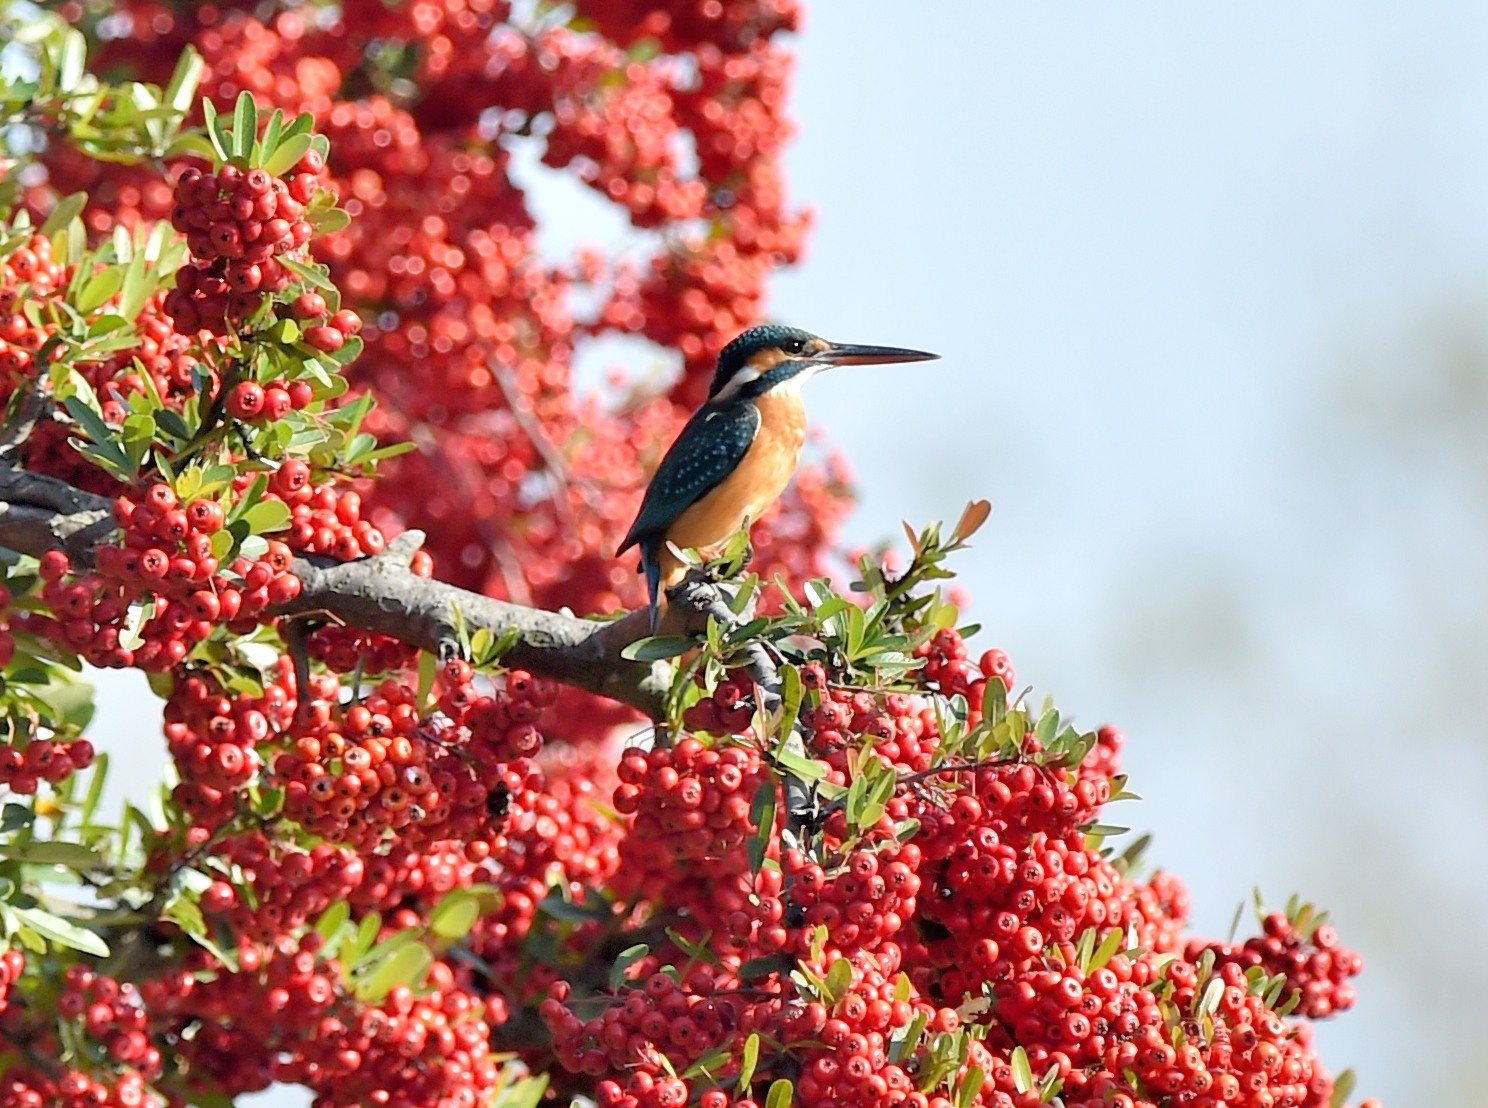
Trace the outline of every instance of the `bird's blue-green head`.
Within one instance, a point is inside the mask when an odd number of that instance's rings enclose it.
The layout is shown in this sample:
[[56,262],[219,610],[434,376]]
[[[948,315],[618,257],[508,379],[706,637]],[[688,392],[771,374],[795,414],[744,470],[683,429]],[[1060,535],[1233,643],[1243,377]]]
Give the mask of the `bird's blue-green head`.
[[834,343],[799,328],[776,324],[765,324],[746,330],[726,346],[720,354],[709,395],[709,402],[723,402],[737,397],[751,398],[785,385],[796,386],[815,373],[842,365],[898,363],[936,359],[938,355],[905,348]]

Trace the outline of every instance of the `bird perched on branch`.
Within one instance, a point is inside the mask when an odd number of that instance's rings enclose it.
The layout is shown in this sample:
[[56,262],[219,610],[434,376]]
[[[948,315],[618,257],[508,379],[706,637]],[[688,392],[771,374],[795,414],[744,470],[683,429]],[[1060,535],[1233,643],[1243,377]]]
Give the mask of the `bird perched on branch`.
[[938,355],[906,348],[833,343],[805,331],[780,325],[765,325],[748,329],[722,349],[708,397],[664,456],[645,494],[638,515],[616,554],[638,545],[649,594],[652,634],[657,633],[664,591],[685,577],[686,566],[671,549],[694,548],[706,556],[717,554],[736,532],[756,522],[785,489],[795,469],[807,430],[800,386],[815,373],[840,366],[934,360]]

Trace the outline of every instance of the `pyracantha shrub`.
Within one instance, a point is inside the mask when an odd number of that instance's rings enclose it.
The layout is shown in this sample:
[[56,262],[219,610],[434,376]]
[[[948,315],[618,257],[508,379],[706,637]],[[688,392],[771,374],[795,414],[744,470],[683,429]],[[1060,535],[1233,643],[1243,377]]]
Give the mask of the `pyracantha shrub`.
[[[914,534],[907,569],[864,555],[845,594],[826,578],[847,493],[841,462],[813,465],[755,529],[748,576],[739,542],[711,571],[711,604],[680,637],[641,638],[635,566],[612,555],[658,456],[702,398],[720,347],[763,314],[768,274],[799,257],[809,221],[787,201],[781,171],[795,1],[515,4],[495,0],[76,1],[0,8],[0,504],[0,1107],[221,1104],[279,1082],[304,1086],[322,1108],[518,1108],[577,1096],[606,1107],[1169,1105],[1322,1108],[1349,1095],[1312,1049],[1312,1023],[1351,1007],[1361,961],[1310,905],[1263,914],[1259,935],[1221,943],[1188,934],[1185,887],[1114,841],[1106,809],[1128,799],[1116,730],[1082,731],[1020,691],[1005,653],[978,647],[938,583],[987,510]],[[103,810],[104,769],[81,663],[142,671],[162,705],[167,781],[114,816]],[[553,256],[530,202],[550,174],[578,184],[628,226],[625,242]],[[666,373],[581,389],[575,362],[617,335],[649,340]]]

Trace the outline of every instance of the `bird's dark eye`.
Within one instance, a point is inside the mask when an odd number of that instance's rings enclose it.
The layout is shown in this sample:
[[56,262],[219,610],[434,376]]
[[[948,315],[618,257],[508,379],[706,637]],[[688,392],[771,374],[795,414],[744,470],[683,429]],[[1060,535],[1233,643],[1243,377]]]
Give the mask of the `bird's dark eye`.
[[806,348],[806,343],[804,339],[794,338],[785,341],[784,348],[789,354],[800,354],[804,352]]

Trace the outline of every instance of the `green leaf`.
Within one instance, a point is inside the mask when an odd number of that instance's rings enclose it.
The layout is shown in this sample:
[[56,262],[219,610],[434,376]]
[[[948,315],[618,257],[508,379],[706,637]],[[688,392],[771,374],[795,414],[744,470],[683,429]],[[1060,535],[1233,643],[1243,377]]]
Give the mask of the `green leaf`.
[[400,948],[380,963],[370,975],[356,986],[355,991],[358,998],[365,1001],[375,1001],[383,999],[394,988],[401,985],[414,986],[421,984],[434,959],[433,954],[424,946],[415,942]]
[[429,930],[441,938],[453,941],[464,939],[480,916],[479,898],[466,889],[455,889],[445,896],[430,915]]
[[741,965],[738,971],[739,981],[751,981],[760,979],[774,974],[783,972],[789,968],[789,961],[781,955],[770,955],[749,960]]
[[1015,1047],[1011,1053],[1009,1061],[1012,1068],[1015,1086],[1019,1093],[1027,1093],[1036,1086],[1027,1054],[1023,1047],[1020,1045]]
[[833,962],[826,975],[826,986],[834,1002],[844,997],[850,991],[852,982],[852,966],[849,960],[844,957]]
[[56,865],[79,871],[89,871],[101,863],[101,857],[95,850],[82,844],[62,841],[36,841],[17,847],[0,847],[0,856],[19,862],[38,865]]
[[1057,1067],[1051,1066],[1046,1072],[1039,1085],[1038,1093],[1041,1103],[1049,1103],[1058,1093],[1062,1087],[1064,1080]]
[[822,780],[826,776],[827,770],[821,763],[782,747],[775,752],[774,759],[777,765],[785,772],[798,779],[809,783]]
[[985,1073],[980,1066],[973,1065],[968,1068],[957,1092],[956,1103],[957,1108],[972,1108],[985,1080]]
[[311,136],[307,133],[301,133],[285,139],[280,139],[276,149],[266,155],[262,168],[272,176],[281,176],[296,164],[311,147]]
[[756,828],[747,845],[748,859],[752,873],[759,874],[774,836],[777,806],[775,781],[769,777],[761,783],[752,800],[750,817]]
[[350,947],[346,950],[342,959],[343,969],[348,973],[355,971],[361,966],[374,943],[381,926],[381,914],[372,912],[362,918],[358,925]]
[[308,219],[317,234],[330,234],[341,230],[350,225],[351,219],[349,213],[339,208],[333,207],[322,210]]
[[501,1093],[493,1102],[493,1108],[536,1108],[543,1099],[549,1080],[547,1073],[523,1078]]
[[757,1032],[751,1032],[746,1039],[742,1050],[741,1061],[741,1067],[736,1087],[738,1091],[746,1091],[749,1087],[758,1063],[760,1047],[760,1038]]
[[315,288],[323,292],[337,293],[336,288],[321,267],[309,265],[286,256],[279,256],[275,259],[303,280]]
[[282,501],[267,498],[260,501],[248,510],[240,517],[252,534],[264,534],[281,530],[288,526],[292,519],[291,509]]
[[248,161],[256,143],[257,133],[257,111],[255,102],[251,93],[245,90],[240,93],[235,106],[233,128],[233,154],[236,159]]
[[206,135],[219,162],[227,162],[230,158],[227,142],[224,141],[225,132],[216,109],[210,98],[205,98],[202,102]]
[[12,802],[6,802],[0,814],[0,833],[10,834],[32,825],[36,818],[35,813],[28,807]]
[[164,104],[182,117],[188,112],[195,97],[202,76],[206,69],[205,61],[195,47],[188,44],[179,58],[162,98]]
[[100,270],[87,280],[75,302],[76,309],[85,315],[90,314],[105,303],[119,291],[124,281],[124,272],[121,266],[111,265]]
[[314,929],[328,944],[332,943],[350,919],[350,904],[344,900],[337,900],[330,905],[315,924]]
[[658,661],[678,656],[693,648],[696,644],[692,638],[684,636],[654,636],[636,640],[622,649],[621,656],[627,660],[642,662]]
[[793,1101],[793,1084],[788,1078],[779,1078],[771,1083],[766,1097],[765,1108],[789,1108]]
[[1345,1069],[1335,1080],[1334,1090],[1330,1099],[1330,1108],[1342,1108],[1356,1087],[1358,1077],[1352,1069]]
[[85,72],[87,44],[81,32],[73,28],[68,28],[64,33],[54,59],[56,88],[58,92],[69,93],[77,88]]
[[623,987],[626,982],[629,967],[646,956],[651,951],[647,944],[642,943],[631,946],[620,952],[610,970],[609,983],[611,988],[617,990]]
[[69,195],[58,203],[42,226],[40,233],[50,238],[67,228],[83,211],[89,198],[85,192],[77,192]]
[[98,935],[56,915],[38,908],[13,908],[11,910],[24,925],[53,943],[100,957],[108,957],[110,952],[108,946]]
[[1089,960],[1087,973],[1092,973],[1104,967],[1121,950],[1125,937],[1121,928],[1112,928],[1091,956]]
[[89,682],[77,680],[61,681],[54,679],[52,683],[38,692],[60,720],[80,729],[86,727],[93,717],[95,709],[95,686]]

